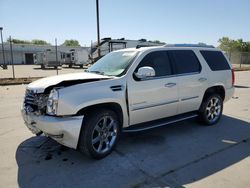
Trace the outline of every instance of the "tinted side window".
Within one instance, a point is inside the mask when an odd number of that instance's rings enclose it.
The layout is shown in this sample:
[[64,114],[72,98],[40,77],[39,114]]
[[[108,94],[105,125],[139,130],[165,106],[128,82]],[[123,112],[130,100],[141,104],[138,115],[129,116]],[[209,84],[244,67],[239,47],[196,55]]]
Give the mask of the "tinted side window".
[[158,51],[156,52],[152,52],[146,55],[137,67],[135,72],[137,72],[140,67],[149,66],[155,69],[156,77],[171,75],[172,73],[172,69],[168,55],[166,51]]
[[177,74],[191,73],[194,72],[200,72],[201,68],[200,62],[199,61],[195,54],[192,50],[172,50],[168,52],[170,53],[172,58],[175,65]]
[[218,51],[200,51],[202,55],[206,61],[209,66],[211,70],[215,71],[222,70],[229,70],[230,68],[230,67],[225,57],[222,52]]

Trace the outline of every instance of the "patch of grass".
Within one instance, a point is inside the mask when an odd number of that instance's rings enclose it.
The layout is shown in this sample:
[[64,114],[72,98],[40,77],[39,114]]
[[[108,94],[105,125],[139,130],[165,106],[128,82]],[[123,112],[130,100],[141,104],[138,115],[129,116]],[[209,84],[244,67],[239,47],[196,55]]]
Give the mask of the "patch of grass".
[[0,86],[9,85],[15,85],[24,84],[28,84],[32,82],[41,78],[43,77],[29,77],[27,78],[14,78],[16,79],[10,78],[1,78],[0,81]]

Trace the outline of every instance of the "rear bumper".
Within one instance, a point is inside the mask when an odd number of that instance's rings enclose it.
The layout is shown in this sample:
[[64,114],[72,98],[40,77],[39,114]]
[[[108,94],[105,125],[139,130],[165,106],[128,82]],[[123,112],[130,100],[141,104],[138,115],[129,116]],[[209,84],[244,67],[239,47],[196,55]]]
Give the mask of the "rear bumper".
[[235,89],[236,88],[232,87],[228,89],[226,89],[224,102],[226,102],[233,97],[233,96]]
[[63,145],[76,149],[77,147],[79,137],[82,123],[83,119],[83,116],[75,116],[61,117],[57,117],[41,115],[42,116],[35,115],[31,113],[27,113],[22,108],[22,114],[25,124],[29,129],[32,133],[37,134],[41,132],[43,132],[46,136],[50,137],[58,142]]

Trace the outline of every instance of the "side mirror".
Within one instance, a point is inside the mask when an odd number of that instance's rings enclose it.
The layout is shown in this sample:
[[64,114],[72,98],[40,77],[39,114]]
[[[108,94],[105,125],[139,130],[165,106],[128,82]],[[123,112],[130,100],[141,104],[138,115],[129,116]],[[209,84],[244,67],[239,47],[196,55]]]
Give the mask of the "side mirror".
[[155,71],[152,67],[147,66],[139,68],[137,73],[135,73],[135,76],[140,79],[146,79],[144,78],[154,77],[155,75]]

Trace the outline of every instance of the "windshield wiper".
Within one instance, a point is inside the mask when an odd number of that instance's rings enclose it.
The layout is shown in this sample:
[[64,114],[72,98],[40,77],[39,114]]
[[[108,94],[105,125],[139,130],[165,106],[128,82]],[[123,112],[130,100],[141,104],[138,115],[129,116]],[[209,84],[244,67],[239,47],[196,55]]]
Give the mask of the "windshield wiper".
[[94,73],[102,75],[105,75],[105,73],[100,71],[92,71],[86,70],[86,72]]

